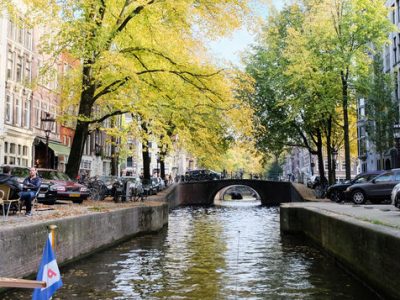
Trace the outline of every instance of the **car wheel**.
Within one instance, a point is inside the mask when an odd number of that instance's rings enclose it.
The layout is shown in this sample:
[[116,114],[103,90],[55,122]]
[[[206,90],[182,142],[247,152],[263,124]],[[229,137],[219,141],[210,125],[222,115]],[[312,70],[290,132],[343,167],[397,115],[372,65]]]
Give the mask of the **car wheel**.
[[394,202],[394,205],[395,207],[400,209],[400,200],[398,196],[396,195]]
[[335,190],[333,190],[330,195],[331,202],[332,201],[336,202],[338,203],[342,201],[341,193],[339,191]]
[[359,190],[355,190],[352,194],[352,201],[356,204],[364,204],[366,201],[365,195],[363,191]]
[[73,203],[77,204],[81,204],[83,201],[83,199],[76,199],[78,200],[73,200]]

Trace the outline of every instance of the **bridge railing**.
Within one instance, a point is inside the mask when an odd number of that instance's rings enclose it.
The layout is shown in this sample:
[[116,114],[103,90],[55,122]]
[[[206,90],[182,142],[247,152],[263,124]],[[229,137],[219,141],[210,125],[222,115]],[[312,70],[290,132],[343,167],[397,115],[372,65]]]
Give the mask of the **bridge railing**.
[[283,174],[282,173],[270,174],[267,176],[263,175],[263,174],[247,172],[228,172],[224,173],[221,173],[220,177],[219,178],[193,177],[186,175],[177,175],[175,178],[175,182],[185,182],[198,181],[215,180],[238,179],[264,180],[273,181],[290,181],[290,178],[287,176],[283,176]]

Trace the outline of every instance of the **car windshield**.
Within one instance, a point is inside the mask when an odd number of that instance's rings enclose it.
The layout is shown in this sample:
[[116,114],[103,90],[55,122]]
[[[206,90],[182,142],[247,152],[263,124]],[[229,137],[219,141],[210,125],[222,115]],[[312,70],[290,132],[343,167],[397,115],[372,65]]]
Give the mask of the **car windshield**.
[[29,169],[19,168],[13,168],[12,171],[12,175],[17,176],[15,177],[25,178],[29,176]]
[[51,180],[55,180],[70,181],[71,179],[64,173],[53,170],[39,170],[38,172],[40,177],[44,179]]

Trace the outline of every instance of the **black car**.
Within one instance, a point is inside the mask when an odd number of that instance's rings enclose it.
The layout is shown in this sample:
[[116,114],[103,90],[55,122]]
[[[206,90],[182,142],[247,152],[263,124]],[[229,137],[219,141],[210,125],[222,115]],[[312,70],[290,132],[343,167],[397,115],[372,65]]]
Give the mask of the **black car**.
[[341,202],[345,200],[344,191],[350,186],[354,184],[363,183],[369,181],[377,176],[383,172],[384,171],[380,170],[378,171],[373,171],[362,173],[356,176],[353,180],[345,181],[344,183],[340,183],[334,184],[328,187],[326,196],[331,200],[337,202]]
[[389,200],[391,197],[391,193],[393,189],[400,181],[400,169],[392,169],[381,174],[367,182],[354,184],[350,186],[346,189],[344,193],[347,200],[351,200],[356,204],[364,204],[368,200],[373,203],[380,203],[385,200]]
[[[37,201],[40,203],[51,205],[55,204],[57,196],[57,191],[52,189],[50,189],[50,185],[49,183],[42,180],[42,183],[37,197]],[[21,190],[22,188],[22,183],[30,174],[29,169],[31,168],[19,166],[10,166],[11,168],[11,174],[17,178],[17,180],[21,185]],[[3,170],[3,166],[0,167],[0,171],[2,174]],[[38,176],[40,177],[40,175],[38,172]]]

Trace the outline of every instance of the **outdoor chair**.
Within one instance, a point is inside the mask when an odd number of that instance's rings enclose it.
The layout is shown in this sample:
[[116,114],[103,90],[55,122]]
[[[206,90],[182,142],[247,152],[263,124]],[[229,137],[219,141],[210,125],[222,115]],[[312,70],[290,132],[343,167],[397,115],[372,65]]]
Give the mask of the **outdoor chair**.
[[[0,184],[0,204],[2,207],[4,221],[5,219],[6,221],[11,207],[11,205],[15,203],[17,206],[18,207],[20,199],[19,198],[15,199],[9,199],[11,189],[9,186],[2,184]],[[6,207],[7,205],[8,203],[8,207]]]
[[[35,194],[33,198],[32,199],[31,206],[32,204],[32,211],[31,209],[32,215],[35,210],[35,207],[37,211],[38,201],[38,195],[40,191],[40,188]],[[21,201],[19,205],[19,212],[21,215],[21,211],[24,205],[25,204]]]

